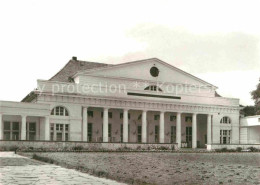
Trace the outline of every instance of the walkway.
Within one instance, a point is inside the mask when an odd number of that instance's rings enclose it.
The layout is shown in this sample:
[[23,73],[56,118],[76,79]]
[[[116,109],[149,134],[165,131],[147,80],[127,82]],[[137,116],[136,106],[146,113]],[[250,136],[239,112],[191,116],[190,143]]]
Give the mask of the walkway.
[[25,184],[27,185],[32,184],[36,185],[41,184],[55,185],[80,184],[84,184],[91,185],[89,184],[102,185],[118,185],[124,183],[119,183],[115,181],[110,180],[96,177],[70,169],[63,168],[59,166],[44,163],[24,157],[17,155],[12,152],[0,152],[0,185],[10,184],[14,185],[19,184]]

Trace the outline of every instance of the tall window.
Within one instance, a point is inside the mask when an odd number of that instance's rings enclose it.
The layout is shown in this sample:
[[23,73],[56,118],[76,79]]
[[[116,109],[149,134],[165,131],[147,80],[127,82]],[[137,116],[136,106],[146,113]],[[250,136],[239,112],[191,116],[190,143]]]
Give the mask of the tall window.
[[123,124],[120,124],[120,142],[123,142]]
[[92,142],[92,131],[93,127],[92,123],[88,123],[88,141],[91,142]]
[[18,140],[20,139],[19,130],[20,125],[19,122],[4,122],[4,140]]
[[112,141],[112,124],[110,122],[108,125],[108,136],[110,140],[111,143]]
[[147,87],[143,90],[157,91],[162,91],[162,89],[155,85],[151,85]]
[[60,106],[56,106],[58,107],[53,108],[51,112],[51,115],[62,116],[69,116],[68,111],[66,108]]
[[226,116],[222,118],[220,122],[220,123],[227,124],[231,124],[231,119],[228,117]]
[[30,122],[26,124],[26,134],[27,136],[26,135],[27,140],[36,140],[36,123],[34,122]]
[[231,142],[231,130],[220,130],[220,144],[230,144]]
[[159,126],[157,125],[155,125],[155,143],[158,143],[159,141]]
[[192,127],[186,127],[186,143],[187,141],[189,148],[191,146],[192,136]]
[[139,125],[137,127],[137,142],[140,143],[142,142],[142,127],[143,126]]
[[50,140],[53,141],[68,141],[69,139],[69,124],[56,124],[52,123],[50,126]]
[[175,143],[176,141],[176,126],[171,126],[171,143]]

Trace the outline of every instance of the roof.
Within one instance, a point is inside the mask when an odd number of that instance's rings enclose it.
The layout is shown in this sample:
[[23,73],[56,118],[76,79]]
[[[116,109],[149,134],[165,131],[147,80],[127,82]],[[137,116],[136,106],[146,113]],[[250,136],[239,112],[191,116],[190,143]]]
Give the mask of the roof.
[[91,69],[103,67],[111,66],[111,64],[107,64],[94,62],[82,61],[78,60],[75,58],[73,58],[55,75],[51,78],[48,80],[51,81],[70,82],[71,82],[71,78],[74,74],[78,72],[78,71]]

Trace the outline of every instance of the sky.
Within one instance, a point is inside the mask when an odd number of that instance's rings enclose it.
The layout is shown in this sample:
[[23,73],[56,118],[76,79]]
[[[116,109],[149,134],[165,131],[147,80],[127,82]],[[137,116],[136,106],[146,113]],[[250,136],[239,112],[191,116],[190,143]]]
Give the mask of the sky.
[[158,58],[170,64],[217,86],[217,91],[221,96],[240,99],[240,105],[253,105],[250,95],[250,91],[254,90],[260,78],[260,48],[259,43],[260,35],[259,12],[260,0],[241,0],[217,1],[205,0],[189,1],[185,0],[179,1],[169,0],[98,0],[92,1],[84,0],[29,0],[0,0],[0,77],[1,81],[0,100],[20,101],[31,91],[37,87],[37,79],[47,80],[55,74],[74,56],[82,60],[115,64],[148,58]]

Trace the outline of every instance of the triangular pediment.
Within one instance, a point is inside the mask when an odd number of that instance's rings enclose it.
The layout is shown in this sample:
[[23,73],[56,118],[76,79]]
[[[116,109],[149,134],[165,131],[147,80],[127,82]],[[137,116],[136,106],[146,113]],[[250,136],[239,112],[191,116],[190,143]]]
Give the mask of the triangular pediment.
[[[107,67],[101,68],[82,71],[78,72],[75,76],[93,75],[97,76],[119,78],[123,78],[140,80],[147,81],[164,82],[177,84],[181,84],[202,85],[211,86],[215,87],[215,86],[200,79],[175,67],[171,65],[156,58],[151,58],[153,59],[149,59],[119,64]],[[151,68],[154,67],[153,69],[158,69],[159,73],[157,77],[156,73],[157,71],[155,70],[155,74],[151,74]]]

